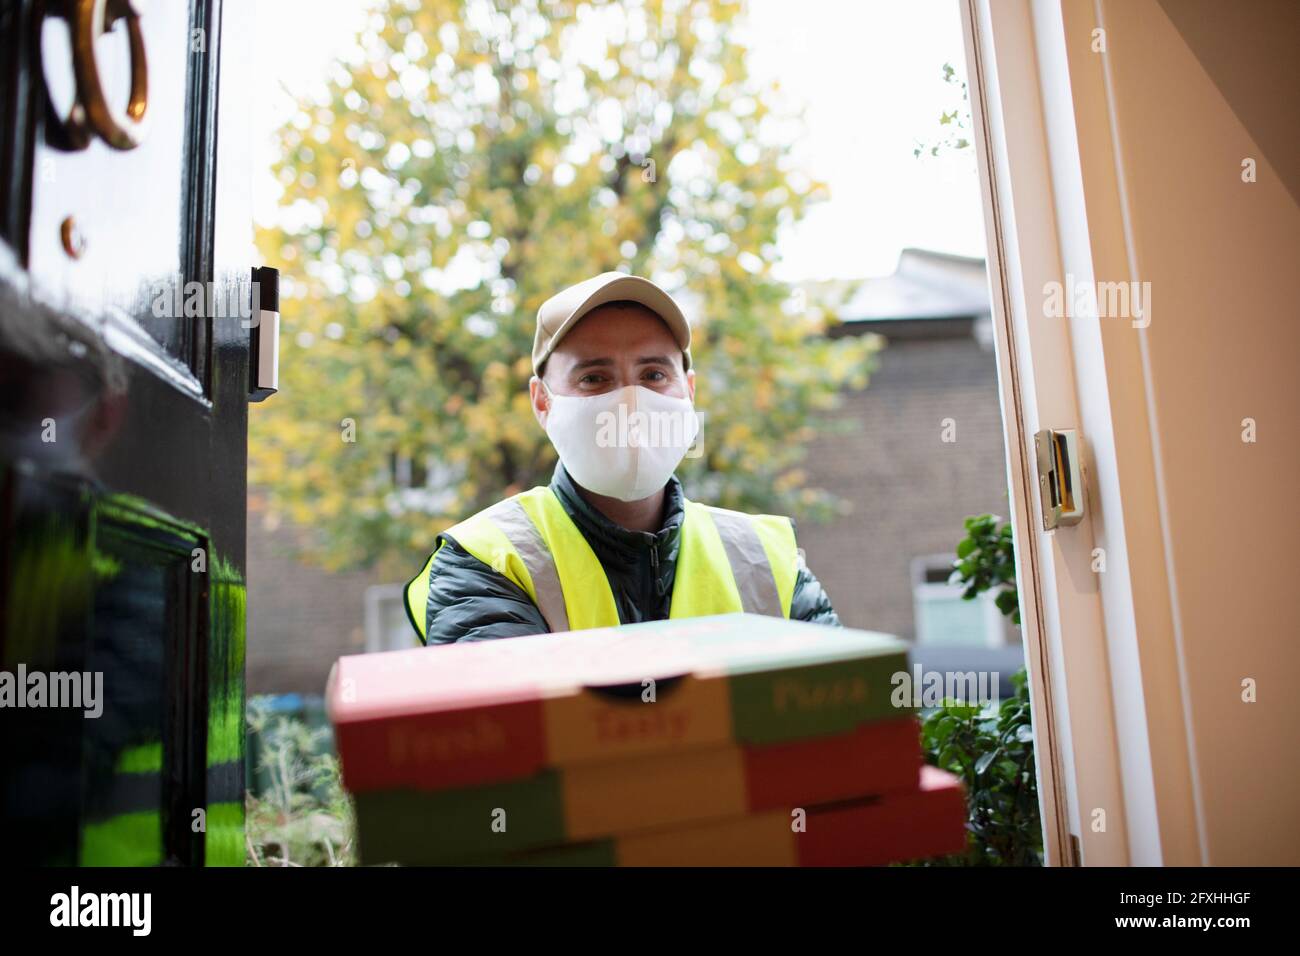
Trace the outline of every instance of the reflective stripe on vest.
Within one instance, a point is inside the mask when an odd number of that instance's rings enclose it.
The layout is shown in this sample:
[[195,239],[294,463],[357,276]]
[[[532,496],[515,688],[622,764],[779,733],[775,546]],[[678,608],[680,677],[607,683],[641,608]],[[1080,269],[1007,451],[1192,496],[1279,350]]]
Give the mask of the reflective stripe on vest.
[[[600,561],[549,487],[537,487],[502,501],[445,532],[466,551],[519,585],[532,598],[552,632],[619,625],[616,601]],[[693,617],[742,611],[773,616],[789,616],[798,561],[793,528],[788,518],[774,515],[750,515],[686,501],[669,618]],[[430,572],[436,551],[406,589],[407,610],[422,639],[424,635]]]
[[[743,609],[747,612],[781,617],[781,604],[775,580],[760,538],[748,516],[736,512],[710,509],[710,514],[718,530],[737,584]],[[736,568],[749,568],[749,573],[736,574]]]
[[527,590],[552,632],[570,630],[564,595],[555,562],[550,549],[523,504],[516,498],[508,498],[486,510],[485,516],[505,534],[522,560],[532,586]]

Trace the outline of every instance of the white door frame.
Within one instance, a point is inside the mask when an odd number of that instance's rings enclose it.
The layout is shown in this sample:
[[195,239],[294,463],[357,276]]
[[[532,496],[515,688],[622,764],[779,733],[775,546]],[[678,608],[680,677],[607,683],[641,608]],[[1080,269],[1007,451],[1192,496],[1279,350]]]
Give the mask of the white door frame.
[[[1143,865],[1203,862],[1178,649],[1156,456],[1143,329],[1092,314],[1054,319],[1044,314],[1048,282],[1073,295],[1069,282],[1127,281],[1140,275],[1133,251],[1108,64],[1093,48],[1093,30],[1105,26],[1103,0],[961,0],[973,123],[988,238],[988,259],[1021,606],[1033,709],[1047,863],[1054,865]],[[1086,513],[1082,524],[1047,532],[1042,529],[1033,434],[1047,428],[1079,430],[1083,454]]]

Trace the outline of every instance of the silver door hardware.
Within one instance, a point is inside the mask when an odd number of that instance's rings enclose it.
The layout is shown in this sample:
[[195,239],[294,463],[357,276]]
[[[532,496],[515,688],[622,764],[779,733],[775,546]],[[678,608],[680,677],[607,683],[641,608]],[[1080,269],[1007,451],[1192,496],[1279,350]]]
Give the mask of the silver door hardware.
[[1077,435],[1074,430],[1059,430],[1045,429],[1035,434],[1034,439],[1038,465],[1040,498],[1044,530],[1051,530],[1059,526],[1070,526],[1080,523],[1084,514],[1084,492],[1080,468],[1080,459]]
[[257,267],[252,270],[252,307],[253,323],[250,335],[250,354],[249,359],[250,377],[249,400],[260,403],[278,390],[278,348],[280,317],[278,301],[279,291],[279,271],[272,267]]

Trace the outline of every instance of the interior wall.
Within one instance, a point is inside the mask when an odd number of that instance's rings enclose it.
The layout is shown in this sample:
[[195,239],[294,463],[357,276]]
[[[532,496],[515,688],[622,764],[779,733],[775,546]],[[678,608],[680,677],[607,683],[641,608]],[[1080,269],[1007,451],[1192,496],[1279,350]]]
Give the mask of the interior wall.
[[[1186,700],[1204,862],[1216,865],[1300,863],[1300,768],[1295,759],[1300,733],[1300,586],[1294,581],[1300,510],[1289,498],[1300,464],[1300,298],[1294,285],[1300,272],[1300,213],[1294,144],[1297,116],[1293,53],[1300,45],[1300,4],[1262,0],[1225,4],[1188,0],[1111,0],[1097,6],[1104,19],[1117,163],[1126,199],[1130,252],[1137,280],[1150,283],[1150,324],[1142,334],[1150,438],[1155,455],[1181,680]],[[1255,160],[1256,182],[1243,182],[1244,160]],[[1244,681],[1255,681],[1257,701],[1243,701]],[[1244,438],[1250,419],[1255,424],[1254,442]]]

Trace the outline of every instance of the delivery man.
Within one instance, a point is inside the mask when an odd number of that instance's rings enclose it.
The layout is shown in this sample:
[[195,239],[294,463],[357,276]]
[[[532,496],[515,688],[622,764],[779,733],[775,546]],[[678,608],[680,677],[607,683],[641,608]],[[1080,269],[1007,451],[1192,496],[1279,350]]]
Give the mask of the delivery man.
[[533,412],[560,456],[550,484],[509,497],[437,535],[433,553],[406,589],[406,606],[413,625],[426,644],[443,644],[743,611],[836,625],[840,623],[822,587],[805,565],[789,518],[716,509],[687,499],[674,472],[698,435],[690,328],[680,308],[666,292],[647,279],[608,271],[566,289],[544,302],[538,312],[529,386]]

